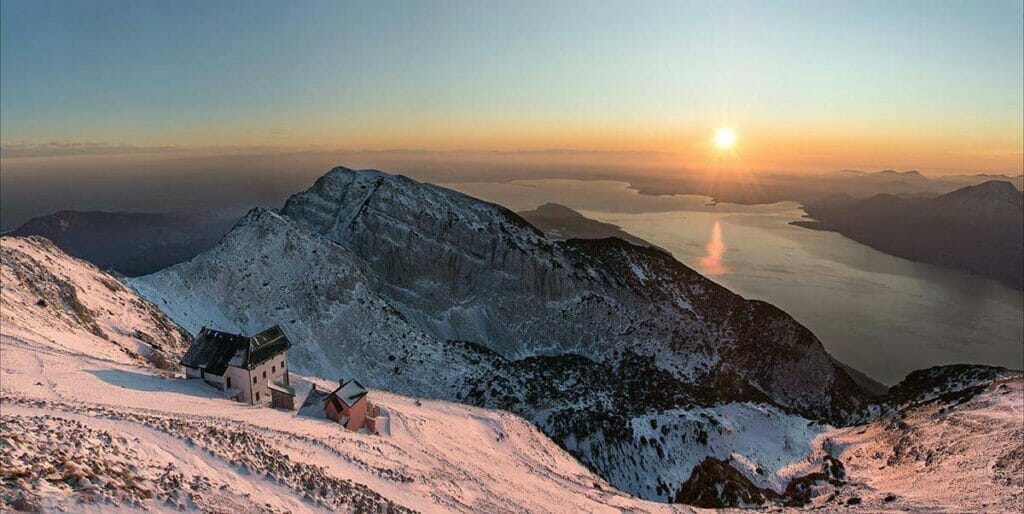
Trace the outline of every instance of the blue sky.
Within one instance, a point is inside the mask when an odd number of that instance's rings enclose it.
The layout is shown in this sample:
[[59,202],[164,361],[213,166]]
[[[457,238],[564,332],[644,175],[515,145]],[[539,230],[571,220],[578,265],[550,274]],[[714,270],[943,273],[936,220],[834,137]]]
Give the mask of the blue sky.
[[936,148],[954,148],[958,154],[1001,155],[1003,168],[1014,168],[1024,145],[1024,9],[1021,2],[404,2],[258,2],[37,1],[3,0],[0,21],[0,119],[5,149],[57,141],[150,146],[217,146],[284,145],[290,147],[484,149],[574,148],[672,151],[687,155],[719,124],[736,125],[753,159],[786,159],[756,145],[802,147],[834,153],[837,168],[852,146],[876,145],[933,160]]

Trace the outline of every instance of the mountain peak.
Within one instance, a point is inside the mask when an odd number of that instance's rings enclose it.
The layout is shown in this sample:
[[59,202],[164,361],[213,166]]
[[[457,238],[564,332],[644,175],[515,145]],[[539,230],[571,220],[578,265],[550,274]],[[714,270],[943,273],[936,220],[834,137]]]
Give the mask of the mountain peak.
[[1021,206],[1023,199],[1021,193],[1011,182],[1004,180],[991,180],[978,184],[961,188],[939,197],[940,200],[962,202],[966,201],[982,203],[992,205],[1008,205]]
[[1013,184],[1006,180],[989,180],[978,184],[965,187],[956,191],[992,192],[1008,193],[1014,193],[1019,192]]
[[323,181],[330,182],[341,180],[370,181],[379,180],[399,182],[407,182],[411,184],[416,184],[416,181],[403,175],[384,172],[376,169],[355,169],[342,166],[335,166],[317,180],[317,182]]
[[269,209],[264,207],[254,207],[248,211],[245,215],[240,218],[239,222],[246,221],[253,221],[265,219],[282,219],[282,216],[273,209]]
[[281,223],[287,223],[287,219],[275,210],[262,207],[254,207],[236,221],[231,230],[232,231],[239,228],[249,226],[270,226],[277,225]]
[[913,176],[922,176],[919,171],[915,170],[910,170],[902,172],[896,170],[888,169],[889,170],[884,170],[877,172],[877,175],[890,175]]

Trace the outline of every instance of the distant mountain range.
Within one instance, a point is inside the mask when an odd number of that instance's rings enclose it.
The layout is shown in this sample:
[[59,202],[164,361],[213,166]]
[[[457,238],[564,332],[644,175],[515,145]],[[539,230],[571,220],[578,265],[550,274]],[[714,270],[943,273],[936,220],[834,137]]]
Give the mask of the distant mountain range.
[[676,176],[637,177],[629,179],[631,186],[644,194],[695,194],[711,196],[718,201],[745,204],[756,204],[792,201],[803,203],[817,202],[837,193],[857,198],[865,198],[878,194],[937,196],[970,185],[974,185],[993,180],[1008,181],[1019,189],[1024,188],[1024,175],[1013,176],[980,174],[928,177],[916,170],[905,171],[887,170],[872,172],[856,170],[842,170],[837,172],[820,174],[773,173],[757,174],[720,174],[712,177],[688,175]]
[[845,195],[834,195],[818,201],[805,203],[804,209],[814,221],[796,221],[792,224],[815,229],[836,231],[850,238],[885,252],[913,260],[959,269],[996,279],[1018,289],[1024,288],[1024,195],[1009,181],[988,181],[980,184],[969,186],[935,197],[909,197],[882,193],[862,200]]
[[209,220],[186,216],[152,213],[85,211],[66,210],[45,216],[33,218],[8,234],[16,236],[43,236],[69,254],[86,260],[104,269],[111,269],[128,276],[144,275],[188,259],[213,246],[233,225],[234,220]]
[[975,185],[992,180],[1009,182],[1019,189],[1024,188],[1024,175],[986,174],[988,173],[970,174],[946,175],[930,178],[915,170],[902,171],[892,170],[884,170],[876,172],[869,172],[858,170],[841,170],[839,174],[864,178],[871,180],[886,181],[898,180],[910,183],[931,183],[946,186],[954,186]]

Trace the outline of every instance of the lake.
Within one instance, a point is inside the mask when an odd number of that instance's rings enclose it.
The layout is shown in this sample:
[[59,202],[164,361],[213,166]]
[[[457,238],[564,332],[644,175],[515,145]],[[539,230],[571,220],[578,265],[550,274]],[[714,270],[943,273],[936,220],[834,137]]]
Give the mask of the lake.
[[552,201],[574,208],[590,218],[619,225],[623,229],[671,252],[677,259],[746,298],[762,299],[783,309],[815,333],[834,357],[889,385],[895,383],[912,370],[953,363],[980,363],[1020,369],[1024,366],[1024,296],[1018,291],[989,279],[887,255],[832,232],[810,230],[788,224],[805,216],[798,203],[788,202],[751,206],[721,203],[713,206],[709,197],[689,195],[661,196],[641,195],[621,181],[533,180],[503,183],[483,182],[449,183],[444,186],[521,211]]

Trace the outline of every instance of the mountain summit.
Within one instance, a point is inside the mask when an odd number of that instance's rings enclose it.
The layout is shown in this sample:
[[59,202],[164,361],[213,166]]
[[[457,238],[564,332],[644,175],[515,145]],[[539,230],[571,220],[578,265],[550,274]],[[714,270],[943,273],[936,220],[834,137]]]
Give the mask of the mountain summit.
[[[779,309],[761,301],[749,301],[708,280],[661,250],[633,245],[617,239],[555,241],[509,210],[444,188],[377,171],[334,168],[306,191],[291,196],[279,213],[254,209],[215,247],[187,262],[130,282],[189,331],[203,325],[244,332],[266,324],[281,324],[293,341],[296,371],[357,377],[372,387],[514,411],[533,421],[553,439],[615,485],[644,498],[670,500],[693,468],[707,457],[742,455],[752,463],[751,479],[760,486],[777,486],[778,453],[791,454],[817,434],[815,420],[843,424],[866,405],[868,396],[828,354],[813,334]],[[797,438],[752,444],[754,431],[799,428]],[[749,428],[723,425],[721,420],[737,416],[750,421]]]
[[964,208],[982,209],[998,215],[1001,210],[1003,214],[1012,215],[1020,211],[1024,205],[1024,195],[1011,182],[1003,180],[990,180],[977,185],[967,186],[944,195],[937,199],[942,202],[949,204],[956,204]]

